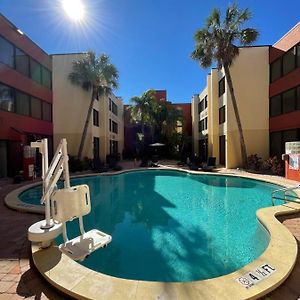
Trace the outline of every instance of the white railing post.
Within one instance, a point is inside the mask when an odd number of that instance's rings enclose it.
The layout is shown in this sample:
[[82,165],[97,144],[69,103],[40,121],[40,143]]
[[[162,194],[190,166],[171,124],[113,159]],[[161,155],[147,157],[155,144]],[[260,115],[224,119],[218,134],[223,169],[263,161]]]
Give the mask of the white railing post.
[[45,225],[42,226],[43,229],[47,229],[53,227],[53,222],[51,222],[51,210],[50,197],[49,192],[46,192],[46,189],[49,183],[49,179],[46,176],[46,172],[47,174],[49,164],[48,157],[48,145],[47,140],[45,137],[42,141],[42,147],[43,167],[42,175],[43,183],[43,192],[45,196],[45,217],[46,221]]
[[70,181],[69,168],[68,161],[69,159],[67,149],[67,143],[66,139],[63,139],[62,149],[63,155],[63,165],[64,173],[63,171],[64,181],[64,188],[70,188]]

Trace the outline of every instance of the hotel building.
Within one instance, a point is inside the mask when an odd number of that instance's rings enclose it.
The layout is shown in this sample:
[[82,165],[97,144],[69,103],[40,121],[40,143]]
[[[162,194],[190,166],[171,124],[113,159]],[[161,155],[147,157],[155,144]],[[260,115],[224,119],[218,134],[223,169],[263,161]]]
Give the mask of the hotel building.
[[[53,67],[53,131],[54,147],[56,147],[62,138],[66,138],[68,143],[68,150],[69,154],[75,156],[77,155],[83,129],[87,113],[91,99],[91,91],[84,90],[79,86],[73,85],[67,77],[72,71],[73,62],[82,58],[84,54],[80,53],[78,54],[58,54],[52,55]],[[122,154],[124,143],[123,101],[120,97],[116,97],[112,92],[110,95],[105,95],[94,101],[93,112],[90,119],[83,150],[82,157],[95,158],[99,158],[104,162],[108,154]]]
[[[193,145],[195,151],[204,162],[208,156],[216,157],[216,163],[227,168],[235,168],[240,166],[242,161],[240,149],[240,139],[235,116],[229,91],[225,77],[224,70],[212,69],[210,74],[208,74],[206,86],[200,94],[192,97]],[[268,61],[269,53],[269,46],[260,46],[258,47],[242,47],[238,56],[230,68],[235,93],[243,130],[248,155],[255,154],[265,159],[269,156],[269,97],[268,93],[269,85],[269,65]]]
[[23,168],[23,150],[24,146],[37,139],[48,138],[50,156],[52,152],[52,136],[53,132],[52,115],[52,64],[51,57],[32,41],[19,29],[9,21],[2,15],[0,15],[0,177],[13,176],[19,173]]
[[269,122],[270,136],[270,156],[276,155],[281,156],[282,153],[285,153],[285,142],[296,141],[300,141],[300,22],[294,27],[270,48],[269,58],[270,66],[270,84],[269,88],[270,104],[270,118]]

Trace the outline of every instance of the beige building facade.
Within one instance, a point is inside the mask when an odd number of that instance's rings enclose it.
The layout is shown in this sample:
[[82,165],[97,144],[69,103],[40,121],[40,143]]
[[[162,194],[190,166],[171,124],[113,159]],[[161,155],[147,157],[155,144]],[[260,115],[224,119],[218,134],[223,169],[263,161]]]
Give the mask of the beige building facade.
[[[212,69],[210,74],[208,74],[206,88],[198,95],[192,97],[193,146],[194,152],[205,160],[209,156],[216,157],[216,163],[227,168],[233,168],[240,167],[242,163],[240,148],[240,139],[230,94],[226,80],[224,70]],[[236,98],[244,134],[247,151],[247,155],[256,154],[266,160],[269,155],[269,67],[268,61],[269,57],[269,46],[260,46],[258,47],[246,47],[240,48],[240,53],[230,68]]]
[[[72,62],[82,58],[82,54],[59,54],[52,56],[53,64],[53,139],[54,150],[62,138],[66,138],[68,143],[68,151],[70,155],[76,156],[77,154],[89,105],[91,100],[91,91],[84,90],[79,86],[73,85],[67,77],[72,71]],[[88,128],[83,150],[82,157],[95,158],[100,158],[101,161],[105,161],[107,155],[112,154],[122,154],[124,146],[124,136],[123,103],[122,99],[112,94],[99,97],[99,99],[95,99],[92,113]]]

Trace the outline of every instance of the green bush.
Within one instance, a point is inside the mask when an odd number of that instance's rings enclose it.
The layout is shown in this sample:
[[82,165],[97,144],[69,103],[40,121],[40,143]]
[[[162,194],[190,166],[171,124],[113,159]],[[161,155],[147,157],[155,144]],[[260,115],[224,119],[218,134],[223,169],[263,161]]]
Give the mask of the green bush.
[[70,172],[81,172],[83,169],[83,164],[81,160],[74,156],[69,155],[69,168]]
[[262,163],[262,170],[267,171],[274,175],[283,176],[284,174],[284,163],[281,159],[276,156],[272,157],[271,157]]
[[262,160],[257,154],[253,154],[249,156],[248,155],[247,161],[248,169],[258,171],[261,169],[262,165]]
[[92,165],[92,160],[87,157],[84,157],[82,163],[82,169],[85,170],[90,170]]

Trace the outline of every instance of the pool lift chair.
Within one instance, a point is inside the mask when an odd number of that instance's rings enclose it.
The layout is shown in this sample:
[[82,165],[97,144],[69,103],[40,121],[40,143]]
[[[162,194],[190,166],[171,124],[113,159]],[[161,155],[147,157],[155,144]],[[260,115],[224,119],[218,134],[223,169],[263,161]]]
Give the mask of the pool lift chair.
[[[64,242],[59,245],[59,249],[64,253],[73,259],[81,261],[94,251],[102,247],[106,247],[112,240],[111,236],[96,229],[85,232],[83,222],[83,216],[89,214],[91,210],[90,196],[89,187],[86,185],[70,186],[70,181],[68,163],[67,144],[66,139],[62,139],[48,169],[47,138],[43,140],[31,143],[31,147],[39,148],[40,153],[42,154],[43,168],[42,176],[43,180],[43,195],[41,200],[41,204],[45,203],[45,215],[46,219],[38,222],[30,226],[28,230],[28,239],[33,242],[39,242],[43,248],[49,247],[51,243],[58,235],[63,234]],[[66,222],[74,220],[75,218],[79,218],[79,226],[81,235],[70,240],[68,239],[67,232]],[[62,174],[64,179],[64,189],[57,189],[56,184]]]

